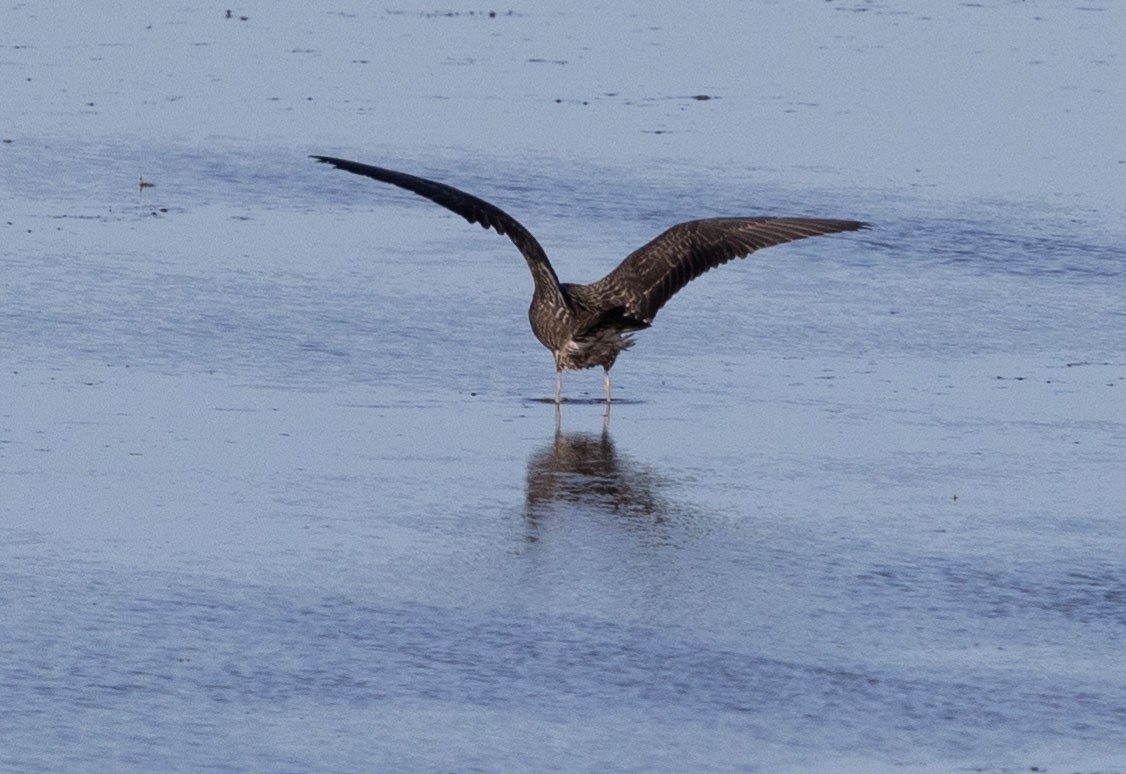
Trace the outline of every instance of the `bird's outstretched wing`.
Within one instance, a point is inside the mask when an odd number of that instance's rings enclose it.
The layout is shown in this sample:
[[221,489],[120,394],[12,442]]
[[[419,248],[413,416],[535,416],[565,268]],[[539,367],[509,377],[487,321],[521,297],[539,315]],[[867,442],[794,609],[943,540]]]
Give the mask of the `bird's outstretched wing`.
[[529,231],[514,218],[493,204],[448,185],[396,171],[333,157],[315,155],[310,157],[342,170],[394,185],[424,197],[455,213],[469,221],[508,237],[522,253],[532,270],[537,286],[542,282],[552,285],[557,294],[559,282],[543,248]]
[[743,217],[739,218],[718,218],[690,221],[673,226],[625,258],[620,265],[603,278],[588,286],[590,295],[606,305],[620,305],[630,317],[644,323],[651,323],[656,314],[673,295],[698,276],[735,258],[742,258],[756,250],[809,237],[866,228],[867,224],[858,221],[785,217]]

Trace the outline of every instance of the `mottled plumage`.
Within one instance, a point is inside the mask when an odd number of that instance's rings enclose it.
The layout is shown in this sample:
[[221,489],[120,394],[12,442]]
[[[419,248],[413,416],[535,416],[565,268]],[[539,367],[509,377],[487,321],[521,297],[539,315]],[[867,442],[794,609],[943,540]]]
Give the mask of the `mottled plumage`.
[[810,237],[865,228],[866,224],[859,221],[765,216],[702,219],[677,224],[625,258],[620,265],[603,278],[588,285],[560,283],[541,245],[526,228],[495,205],[447,185],[411,175],[338,158],[312,156],[339,169],[401,187],[433,201],[471,222],[509,237],[526,260],[534,279],[534,292],[528,315],[537,339],[554,354],[557,373],[555,401],[561,401],[561,371],[603,366],[607,403],[611,400],[609,372],[620,352],[633,346],[632,334],[650,326],[661,307],[686,284],[708,270],[762,248]]

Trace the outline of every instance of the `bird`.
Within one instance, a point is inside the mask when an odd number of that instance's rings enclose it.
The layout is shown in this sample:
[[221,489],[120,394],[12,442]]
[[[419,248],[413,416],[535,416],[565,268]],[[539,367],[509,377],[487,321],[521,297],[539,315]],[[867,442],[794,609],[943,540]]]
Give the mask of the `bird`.
[[606,406],[612,402],[610,371],[621,352],[633,347],[635,334],[651,326],[658,311],[685,285],[709,270],[763,248],[810,237],[869,228],[870,224],[855,220],[773,216],[717,217],[686,221],[673,226],[633,252],[604,277],[590,284],[561,283],[542,246],[522,224],[497,206],[449,185],[402,172],[329,156],[313,155],[313,159],[341,170],[402,188],[429,200],[482,227],[508,237],[524,257],[535,283],[528,314],[534,336],[553,354],[556,370],[554,401],[557,406],[562,402],[562,372],[602,366]]

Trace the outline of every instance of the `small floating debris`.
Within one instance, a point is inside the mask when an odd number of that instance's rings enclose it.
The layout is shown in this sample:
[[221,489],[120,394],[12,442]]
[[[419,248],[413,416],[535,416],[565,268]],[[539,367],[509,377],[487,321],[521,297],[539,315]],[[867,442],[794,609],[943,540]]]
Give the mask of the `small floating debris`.
[[513,9],[505,12],[499,12],[495,10],[483,11],[470,10],[466,11],[449,10],[445,11],[412,11],[397,9],[385,9],[385,13],[389,15],[402,16],[409,15],[424,18],[447,18],[476,17],[494,19],[501,17],[513,17],[518,15]]
[[703,93],[698,94],[658,96],[648,97],[643,97],[638,101],[645,102],[670,101],[708,101],[721,99],[716,95],[711,95]]

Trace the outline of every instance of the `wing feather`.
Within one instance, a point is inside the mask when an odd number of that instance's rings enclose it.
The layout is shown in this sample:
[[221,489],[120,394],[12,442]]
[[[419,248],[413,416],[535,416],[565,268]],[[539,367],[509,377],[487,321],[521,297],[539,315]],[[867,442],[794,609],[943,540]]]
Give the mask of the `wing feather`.
[[669,299],[691,281],[711,269],[760,249],[809,237],[866,228],[867,224],[858,221],[785,217],[745,217],[741,218],[718,218],[690,221],[673,226],[625,258],[621,264],[602,279],[588,286],[590,295],[604,305],[621,305],[628,315],[644,323],[651,323],[656,314]]
[[310,157],[342,170],[394,185],[419,195],[451,211],[469,221],[508,237],[526,259],[538,284],[542,280],[554,286],[557,295],[559,282],[543,248],[530,232],[514,218],[493,204],[446,184],[396,171],[333,157],[315,155]]

